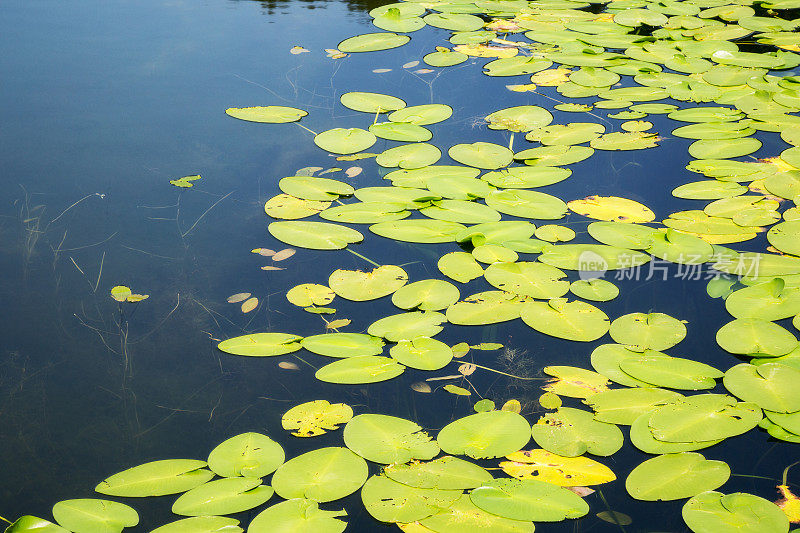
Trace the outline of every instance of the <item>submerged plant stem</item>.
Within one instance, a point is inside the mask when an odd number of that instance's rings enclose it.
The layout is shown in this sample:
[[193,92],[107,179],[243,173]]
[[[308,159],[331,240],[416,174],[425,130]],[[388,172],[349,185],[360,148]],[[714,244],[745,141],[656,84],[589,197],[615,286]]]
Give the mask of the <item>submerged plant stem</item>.
[[[524,380],[528,381],[541,380],[545,378],[535,378],[518,376],[487,367],[478,364],[472,363],[468,363],[476,367],[492,372],[516,379]],[[455,362],[461,362],[459,361],[452,361]]]
[[377,267],[380,267],[381,265],[370,259],[359,253],[352,250],[348,248],[346,248],[346,250],[360,258],[363,259],[368,262]]

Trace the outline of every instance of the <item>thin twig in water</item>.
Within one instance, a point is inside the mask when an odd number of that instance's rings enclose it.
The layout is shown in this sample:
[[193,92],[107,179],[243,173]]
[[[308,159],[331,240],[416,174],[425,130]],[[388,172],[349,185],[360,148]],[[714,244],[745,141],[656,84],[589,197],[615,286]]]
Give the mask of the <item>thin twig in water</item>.
[[209,212],[217,205],[235,192],[234,190],[222,197],[211,205],[195,222],[187,231],[181,234],[181,238],[186,237],[197,225],[205,216]]
[[109,241],[115,237],[119,232],[115,232],[103,240],[95,243],[83,246],[72,248],[62,249],[58,249],[54,250],[54,253],[66,252],[71,251],[75,251],[97,246]]

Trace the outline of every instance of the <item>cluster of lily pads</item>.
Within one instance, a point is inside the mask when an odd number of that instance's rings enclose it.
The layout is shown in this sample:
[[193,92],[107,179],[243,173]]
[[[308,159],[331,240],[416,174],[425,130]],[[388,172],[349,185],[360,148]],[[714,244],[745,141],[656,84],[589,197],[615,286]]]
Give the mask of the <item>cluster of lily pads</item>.
[[[172,506],[175,514],[191,516],[155,531],[241,531],[236,520],[217,516],[258,508],[276,494],[287,500],[262,510],[247,528],[251,531],[344,531],[343,513],[317,507],[360,490],[365,509],[378,521],[396,523],[405,532],[533,531],[534,523],[579,518],[590,511],[586,501],[563,487],[593,486],[617,479],[610,469],[584,454],[607,457],[621,449],[626,425],[632,445],[653,456],[632,470],[624,484],[632,497],[646,501],[687,499],[682,517],[696,533],[787,532],[800,504],[784,484],[782,508],[753,494],[716,492],[730,477],[730,467],[696,452],[761,426],[774,438],[800,443],[800,348],[796,336],[778,322],[790,319],[800,329],[800,147],[800,77],[779,75],[800,65],[798,0],[755,1],[749,0],[615,0],[606,3],[563,0],[464,0],[429,3],[403,2],[372,9],[373,24],[384,31],[344,39],[330,57],[402,47],[424,25],[451,31],[448,42],[421,58],[433,68],[445,68],[477,58],[490,58],[482,68],[488,77],[529,77],[507,87],[526,102],[550,86],[564,99],[552,108],[582,114],[582,122],[556,124],[549,109],[526,103],[488,114],[484,122],[504,141],[457,144],[446,150],[452,164],[437,164],[443,155],[427,126],[450,119],[454,109],[444,104],[411,105],[396,96],[362,92],[343,93],[341,105],[365,114],[362,127],[334,128],[314,135],[314,144],[343,161],[374,158],[388,184],[356,189],[345,181],[304,174],[280,179],[281,193],[266,201],[270,235],[291,246],[317,250],[348,249],[366,237],[350,225],[365,224],[378,237],[402,242],[452,244],[454,250],[438,258],[437,268],[447,279],[413,280],[400,266],[382,265],[369,272],[336,269],[325,283],[307,282],[288,290],[287,300],[311,313],[328,314],[335,297],[358,302],[387,297],[403,312],[373,321],[365,333],[335,332],[309,336],[271,332],[244,335],[221,342],[218,349],[241,356],[280,356],[304,350],[337,359],[316,371],[318,380],[343,384],[365,384],[395,378],[409,368],[434,372],[449,365],[464,352],[435,339],[446,323],[478,326],[520,319],[538,333],[588,343],[609,334],[615,344],[602,344],[591,353],[592,370],[563,366],[544,367],[551,378],[539,403],[549,411],[531,425],[512,402],[497,411],[491,401],[475,404],[478,412],[450,423],[433,439],[413,421],[369,412],[355,416],[349,406],[318,401],[297,406],[284,415],[284,427],[298,437],[311,437],[344,423],[344,447],[321,448],[286,461],[282,447],[267,436],[250,433],[234,437],[213,450],[207,461],[171,460],[143,464],[108,478],[95,489],[110,496],[137,497],[183,493]],[[751,359],[723,371],[695,360],[664,354],[686,336],[684,322],[661,313],[631,313],[612,320],[599,306],[620,293],[601,273],[639,268],[655,260],[717,271],[707,288],[709,296],[722,298],[734,319],[719,330],[716,341],[729,353]],[[709,202],[701,208],[671,213],[657,226],[653,210],[631,199],[595,195],[568,201],[534,189],[580,177],[567,167],[603,150],[648,150],[663,141],[646,118],[651,113],[682,123],[671,135],[690,139],[688,170],[704,177],[673,189],[676,198]],[[115,533],[138,522],[136,511],[116,501],[87,499],[59,502],[52,511],[56,521],[69,531]],[[280,106],[229,108],[228,115],[251,122],[290,123],[309,116],[305,110]],[[774,158],[739,160],[761,148],[756,132],[777,132],[790,147]],[[556,223],[571,212],[588,220],[590,242],[574,243],[576,230]],[[63,528],[34,517],[22,517],[9,530],[60,532]],[[766,252],[740,252],[723,245],[753,240],[769,226]],[[497,460],[506,477],[494,478],[485,468],[454,455]],[[475,282],[492,287],[463,297],[457,284]],[[580,399],[590,410],[563,406],[561,397]],[[399,143],[377,153],[366,152],[380,140]],[[714,389],[720,380],[730,394],[678,392]],[[371,477],[367,461],[386,466]],[[521,135],[529,145],[515,151],[514,142]],[[524,450],[532,437],[539,448]]]
[[[351,406],[318,400],[296,406],[284,414],[281,425],[297,437],[315,437],[344,424],[343,446],[322,447],[287,460],[282,446],[266,435],[251,432],[235,436],[214,447],[206,460],[172,459],[148,462],[110,476],[95,486],[96,493],[119,498],[161,497],[178,494],[171,511],[182,518],[154,529],[154,533],[243,532],[238,520],[224,516],[259,509],[246,528],[250,532],[342,533],[347,526],[345,509],[328,510],[318,507],[358,492],[366,511],[379,522],[394,523],[407,533],[456,532],[533,533],[535,522],[554,522],[583,517],[591,509],[582,496],[594,492],[586,487],[617,479],[608,467],[581,454],[612,455],[622,444],[622,434],[615,424],[643,418],[671,450],[634,468],[625,483],[632,497],[646,501],[687,499],[682,515],[691,529],[698,532],[747,531],[776,533],[789,531],[789,519],[776,504],[747,493],[724,494],[714,491],[728,480],[731,471],[725,462],[709,460],[676,442],[683,435],[696,436],[698,419],[684,420],[690,403],[701,405],[717,417],[708,419],[717,436],[733,433],[747,424],[736,421],[743,410],[730,405],[722,395],[705,395],[679,400],[663,389],[633,388],[597,393],[590,401],[597,413],[562,407],[531,425],[514,408],[497,410],[485,403],[477,413],[455,420],[440,430],[435,440],[413,421],[387,415],[367,413],[354,415]],[[139,523],[139,515],[132,506],[112,500],[87,498],[60,501],[51,510],[57,524],[34,516],[20,517],[6,532],[37,531],[43,533],[118,533]],[[494,477],[486,468],[456,455],[479,459],[506,458],[499,465],[509,477]],[[543,448],[523,450],[531,438]],[[262,508],[276,495],[285,500]]]

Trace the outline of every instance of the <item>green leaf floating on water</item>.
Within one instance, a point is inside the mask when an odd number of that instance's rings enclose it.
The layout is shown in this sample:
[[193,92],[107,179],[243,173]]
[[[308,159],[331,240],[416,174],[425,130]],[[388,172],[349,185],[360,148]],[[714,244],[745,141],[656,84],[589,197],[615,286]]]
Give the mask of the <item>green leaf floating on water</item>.
[[136,526],[139,522],[138,513],[132,508],[119,502],[97,499],[72,499],[58,502],[53,506],[52,513],[59,525],[75,533],[119,533],[126,527]]
[[509,241],[524,240],[528,239],[534,234],[536,227],[534,224],[526,221],[500,221],[498,222],[478,224],[464,229],[455,236],[455,240],[460,243],[470,243],[474,246],[478,246],[486,244],[502,244]]
[[225,113],[234,118],[251,122],[270,123],[287,123],[296,121],[308,114],[306,111],[296,108],[280,106],[256,106],[258,107],[236,108],[227,108]]
[[221,342],[216,346],[222,351],[236,355],[260,357],[281,355],[298,351],[301,347],[300,341],[303,339],[297,335],[278,333],[257,333],[233,338]]
[[800,225],[800,220],[782,222],[772,227],[767,233],[767,239],[772,246],[784,253],[795,255],[800,255]]
[[541,192],[516,189],[494,191],[485,198],[486,204],[501,213],[524,218],[550,220],[562,219],[567,211],[567,206],[560,198]]
[[337,45],[337,49],[344,53],[348,53],[367,52],[384,50],[398,47],[407,43],[411,38],[406,35],[401,35],[390,33],[369,33],[351,37],[342,41]]
[[509,189],[522,189],[540,187],[560,182],[571,176],[572,170],[563,168],[547,166],[542,165],[533,167],[525,166],[509,167],[485,174],[480,178],[495,187]]
[[449,507],[462,496],[462,490],[445,490],[433,488],[417,488],[399,483],[383,475],[370,476],[361,491],[361,499],[366,509],[373,518],[382,522],[397,523],[407,523],[421,520]]
[[95,491],[105,495],[127,497],[136,497],[159,496],[184,492],[209,481],[215,473],[205,469],[206,461],[183,459],[175,460],[162,460],[150,462],[122,471],[107,478],[95,487]]
[[760,497],[745,493],[734,493],[726,495],[715,491],[708,491],[692,497],[682,508],[682,515],[685,522],[694,533],[737,533],[745,531],[749,533],[785,533],[789,531],[789,520],[777,505]]
[[653,350],[664,350],[675,345],[686,337],[686,326],[680,321],[668,315],[661,313],[630,313],[614,320],[611,324],[609,332],[612,338],[617,342],[621,344],[632,346],[634,350],[641,351],[648,349]]
[[513,152],[506,147],[491,143],[483,142],[477,142],[470,144],[458,144],[451,147],[448,151],[448,155],[454,160],[465,165],[471,166],[482,169],[497,169],[508,166],[513,160]]
[[231,518],[216,516],[204,516],[200,517],[192,517],[179,520],[166,524],[153,530],[152,533],[240,533],[244,530],[239,526],[239,520]]
[[436,146],[423,142],[400,145],[399,146],[387,149],[376,157],[376,162],[383,167],[399,167],[405,169],[417,169],[429,166],[437,162],[441,156],[441,152]]
[[636,267],[646,264],[651,259],[648,254],[621,247],[596,244],[557,244],[546,246],[537,260],[562,269],[577,270],[584,272],[597,272],[601,274],[607,270],[612,270]]
[[515,132],[521,132],[530,131],[537,128],[543,128],[552,122],[553,118],[552,114],[547,110],[541,107],[528,105],[506,108],[489,114],[486,118],[489,124],[489,129],[507,130]]
[[630,357],[620,360],[618,364],[620,370],[635,379],[655,386],[689,390],[711,389],[717,385],[715,379],[722,377],[723,373],[707,364],[687,359],[671,357],[648,349],[647,354],[636,357]]
[[519,521],[498,516],[484,511],[471,502],[470,497],[465,494],[458,499],[453,505],[432,516],[420,521],[421,525],[433,531],[452,533],[474,533],[478,532],[495,533],[534,533],[534,524],[529,521]]
[[319,213],[324,211],[330,207],[331,201],[317,201],[300,198],[287,194],[279,194],[269,199],[265,204],[264,209],[266,214],[274,218],[292,220],[305,218]]
[[334,222],[365,224],[373,224],[382,222],[400,220],[408,217],[411,213],[407,211],[402,203],[388,202],[356,202],[358,203],[347,204],[325,209],[319,213],[321,218]]
[[607,377],[611,380],[622,385],[633,387],[650,387],[653,385],[637,379],[623,371],[620,366],[623,361],[656,355],[657,356],[666,356],[666,354],[651,350],[646,350],[643,352],[637,352],[624,345],[618,344],[604,344],[594,349],[590,357],[593,368],[599,373]]
[[369,227],[370,231],[376,234],[387,238],[406,242],[429,243],[441,243],[452,242],[456,234],[465,229],[464,225],[454,222],[431,219],[413,219],[378,223]]
[[303,348],[314,353],[330,357],[344,358],[362,356],[379,355],[383,350],[384,343],[381,338],[366,334],[341,332],[339,333],[328,333],[310,336],[302,339],[301,344]]
[[595,419],[599,421],[614,424],[631,425],[640,416],[650,412],[657,406],[672,402],[679,401],[684,396],[676,392],[652,387],[654,388],[638,388],[612,389],[589,396],[584,402],[595,410]]
[[402,99],[392,96],[378,93],[364,92],[346,92],[340,98],[340,102],[346,107],[353,110],[372,114],[379,113],[385,113],[398,110],[406,107],[406,103]]
[[284,429],[292,430],[292,435],[298,437],[312,437],[324,434],[328,431],[337,429],[339,424],[347,423],[353,416],[352,408],[348,405],[343,403],[331,404],[325,400],[315,400],[294,406],[283,415],[281,422]]
[[354,189],[351,185],[337,180],[307,176],[293,176],[281,179],[278,184],[282,191],[292,196],[306,200],[323,201],[329,201],[338,199],[342,195],[353,195]]
[[172,507],[173,513],[188,516],[203,516],[232,514],[248,510],[261,505],[270,499],[274,492],[271,486],[263,485],[261,478],[247,477],[231,477],[208,482],[185,493],[176,500]]
[[445,120],[451,116],[453,111],[450,106],[443,104],[422,104],[424,105],[411,106],[391,113],[388,117],[391,122],[406,122],[417,125],[423,126],[440,122]]
[[368,469],[366,461],[347,448],[341,447],[326,447],[307,452],[284,463],[273,475],[272,484],[277,494],[285,499],[304,498],[321,503],[336,500],[347,496],[362,487],[368,476]]
[[532,428],[532,436],[536,443],[544,449],[562,456],[571,457],[576,457],[587,452],[598,456],[609,456],[617,452],[623,444],[623,435],[616,425],[595,420],[592,413],[573,408],[561,407],[556,412],[546,414],[535,423]]
[[401,418],[379,414],[362,414],[356,416],[348,422],[344,429],[343,436],[345,444],[348,448],[363,458],[376,463],[385,464],[406,463],[414,459],[421,460],[429,460],[439,454],[439,445],[414,422]]
[[731,368],[725,374],[723,382],[729,392],[744,401],[753,403],[765,410],[781,413],[789,413],[800,411],[800,390],[797,386],[800,381],[800,369],[778,363],[768,363],[756,366],[746,363],[742,363]]
[[445,309],[458,301],[460,293],[457,287],[446,281],[435,279],[428,279],[415,282],[399,288],[392,296],[392,302],[395,306],[405,309],[413,309],[417,308],[422,311],[437,311]]
[[248,432],[229,438],[214,448],[209,455],[208,462],[209,468],[215,473],[223,477],[235,477],[240,476],[261,478],[275,471],[285,460],[285,454],[282,447],[267,436],[259,433]]
[[401,122],[384,122],[374,124],[369,127],[369,131],[377,137],[389,140],[405,142],[423,142],[432,139],[432,132],[422,126]]
[[403,339],[412,339],[419,336],[432,337],[441,332],[443,328],[440,324],[446,321],[445,315],[433,311],[421,312],[417,311],[397,314],[382,318],[372,323],[368,329],[368,334],[384,338],[392,342],[397,342]]
[[338,295],[343,298],[354,301],[365,301],[377,299],[392,293],[408,282],[408,274],[400,267],[393,265],[384,265],[367,272],[336,269],[329,277],[328,286]]
[[569,289],[569,282],[563,279],[567,276],[563,271],[555,267],[541,263],[533,262],[521,262],[505,263],[501,262],[492,264],[485,270],[484,276],[489,284],[503,291],[529,297],[543,299],[557,298],[564,295]]
[[438,433],[437,440],[439,445],[445,453],[468,456],[477,459],[494,458],[507,455],[523,448],[530,439],[530,424],[519,414],[508,411],[489,411],[466,416],[447,425]]
[[30,515],[23,515],[5,529],[5,533],[23,533],[27,532],[44,533],[69,533],[69,530],[46,520]]
[[652,413],[649,420],[649,426],[655,439],[667,442],[695,442],[729,438],[746,432],[755,427],[762,418],[761,408],[751,403],[738,402],[732,397],[720,394],[702,394],[685,398],[679,402],[664,405]]
[[317,502],[302,498],[293,498],[269,507],[257,515],[248,526],[248,533],[290,533],[307,531],[317,533],[341,533],[347,528],[347,523],[337,517],[347,516],[345,510],[335,511],[330,511],[319,509]]
[[324,150],[338,154],[350,154],[362,151],[374,145],[376,141],[375,135],[365,130],[357,128],[334,128],[317,134],[314,138],[314,143]]
[[444,456],[432,461],[422,462],[413,462],[406,464],[390,464],[384,470],[384,474],[395,481],[413,487],[430,489],[434,488],[445,490],[463,490],[475,488],[492,479],[491,474],[483,468],[473,463],[451,456]]
[[574,295],[586,300],[597,301],[603,302],[611,300],[615,298],[619,295],[619,288],[611,282],[601,279],[590,279],[588,280],[577,280],[571,283],[569,289]]
[[733,292],[726,298],[725,306],[729,313],[736,318],[748,318],[769,321],[781,320],[800,314],[800,291],[796,288],[787,288],[783,279],[775,277],[775,279],[740,289]]
[[363,384],[379,382],[394,378],[402,374],[405,368],[392,358],[377,356],[356,356],[341,359],[320,368],[315,374],[316,379],[329,383],[348,384]]
[[646,501],[675,500],[695,496],[704,492],[713,490],[724,484],[730,476],[730,469],[727,464],[721,461],[707,460],[701,454],[688,452],[662,455],[648,460],[637,466],[626,479],[626,488],[629,494],[637,499]]
[[425,337],[417,337],[411,340],[401,340],[394,346],[390,350],[390,355],[400,363],[407,367],[414,368],[421,370],[437,370],[443,368],[450,363],[453,357],[453,353],[450,347],[446,344],[436,340]]
[[448,50],[439,50],[439,51],[427,54],[423,57],[423,61],[430,66],[439,67],[445,67],[457,65],[463,63],[469,59],[469,56],[460,52]]
[[565,298],[555,298],[546,302],[534,301],[525,303],[522,307],[520,316],[525,323],[539,332],[556,337],[571,340],[588,342],[600,338],[608,331],[609,323],[607,315],[599,309],[592,305],[578,300],[570,302]]
[[423,17],[424,22],[430,26],[453,31],[473,31],[478,30],[483,27],[484,22],[481,18],[471,14],[453,13],[431,13]]
[[484,271],[472,255],[466,252],[451,252],[441,257],[437,263],[438,269],[446,276],[460,283],[466,283],[483,275]]
[[440,200],[433,201],[431,206],[420,209],[420,214],[434,219],[460,223],[468,223],[472,222],[485,223],[489,223],[499,221],[501,217],[500,213],[490,207],[476,202],[461,200]]
[[271,235],[282,242],[295,246],[312,249],[327,250],[343,249],[349,244],[361,242],[364,237],[360,232],[346,226],[321,222],[297,221],[278,221],[269,224],[268,230]]
[[467,297],[448,308],[446,312],[447,320],[451,323],[461,325],[481,325],[492,324],[512,320],[519,318],[524,304],[529,298],[502,291],[485,291]]
[[511,519],[549,522],[553,522],[576,518],[586,515],[589,510],[588,504],[579,496],[571,491],[547,482],[535,480],[497,479],[488,482],[471,491],[470,498],[473,504],[489,513]]
[[763,320],[747,318],[743,319],[737,319],[727,323],[719,329],[716,335],[717,343],[725,350],[734,354],[768,356],[775,357],[787,354],[798,346],[798,341],[793,334],[777,324]]

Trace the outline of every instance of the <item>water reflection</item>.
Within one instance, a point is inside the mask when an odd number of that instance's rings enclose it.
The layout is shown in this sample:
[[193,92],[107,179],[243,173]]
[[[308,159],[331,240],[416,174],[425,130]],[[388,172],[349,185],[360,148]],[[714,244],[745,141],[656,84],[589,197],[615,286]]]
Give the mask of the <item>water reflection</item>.
[[333,3],[346,6],[349,11],[365,13],[374,8],[392,3],[392,0],[369,0],[365,1],[353,0],[278,0],[229,0],[236,3],[243,2],[255,2],[260,4],[266,14],[270,15],[274,14],[276,10],[291,6],[301,6],[306,9],[313,10],[318,8],[322,8]]

